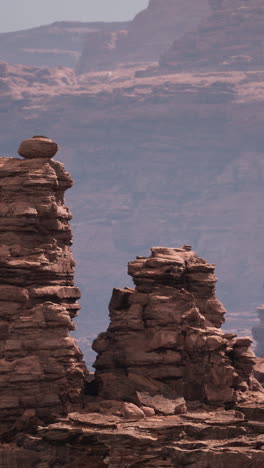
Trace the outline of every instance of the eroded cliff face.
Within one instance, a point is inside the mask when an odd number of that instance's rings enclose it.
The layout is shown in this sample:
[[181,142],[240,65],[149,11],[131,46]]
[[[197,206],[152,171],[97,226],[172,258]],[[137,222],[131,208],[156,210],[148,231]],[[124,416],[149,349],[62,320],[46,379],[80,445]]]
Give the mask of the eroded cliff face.
[[183,35],[180,39],[175,41],[168,51],[161,55],[160,62],[161,69],[166,70],[182,71],[199,70],[201,71],[210,70],[218,71],[223,70],[263,70],[264,65],[263,42],[264,18],[264,6],[261,0],[234,0],[232,1],[218,1],[212,2],[213,12],[195,31]]
[[53,420],[56,416],[65,414],[72,409],[79,409],[82,405],[83,382],[87,371],[82,359],[82,354],[78,348],[74,339],[69,336],[69,332],[74,329],[73,319],[79,310],[78,300],[81,292],[74,285],[74,261],[71,250],[72,235],[69,223],[72,215],[64,205],[64,192],[72,186],[72,179],[60,162],[44,158],[22,160],[15,158],[0,157],[0,401],[0,429],[1,437],[5,437],[26,427],[32,427]]
[[173,41],[188,31],[196,29],[202,19],[206,18],[210,11],[208,0],[164,0],[150,0],[148,8],[139,13],[128,25],[125,30],[104,32],[102,31],[87,38],[77,69],[79,73],[86,73],[95,70],[103,70],[107,69],[112,70],[121,64],[134,63],[143,63],[156,62],[159,58],[160,54],[164,52]]

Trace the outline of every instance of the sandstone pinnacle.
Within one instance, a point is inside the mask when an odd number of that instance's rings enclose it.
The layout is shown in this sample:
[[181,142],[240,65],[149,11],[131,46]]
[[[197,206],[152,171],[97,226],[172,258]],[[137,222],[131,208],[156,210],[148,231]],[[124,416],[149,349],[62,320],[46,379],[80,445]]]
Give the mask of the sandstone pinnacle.
[[80,309],[78,302],[80,291],[74,284],[74,261],[71,249],[72,237],[70,224],[71,214],[64,204],[64,192],[74,184],[71,177],[64,168],[62,163],[41,158],[33,160],[0,157],[0,189],[1,193],[0,216],[0,331],[0,349],[0,441],[10,433],[20,432],[25,424],[31,429],[37,424],[41,424],[81,408],[84,380],[87,374],[87,370],[76,342],[70,335],[70,331],[74,329],[73,319]]
[[42,158],[47,158],[51,159],[58,151],[58,146],[56,142],[49,138],[44,136],[37,135],[29,139],[22,141],[19,147],[18,152],[19,155],[27,159]]

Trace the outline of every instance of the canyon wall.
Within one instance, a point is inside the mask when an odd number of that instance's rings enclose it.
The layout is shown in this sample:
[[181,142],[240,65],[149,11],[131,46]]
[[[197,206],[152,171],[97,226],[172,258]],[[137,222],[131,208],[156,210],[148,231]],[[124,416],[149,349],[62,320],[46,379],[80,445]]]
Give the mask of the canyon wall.
[[259,468],[264,462],[263,445],[264,391],[252,373],[255,358],[249,338],[222,332],[221,327],[226,311],[215,295],[214,266],[197,256],[190,246],[179,248],[154,247],[150,257],[139,257],[129,264],[128,272],[133,278],[136,288],[115,289],[110,303],[110,328],[95,340],[94,347],[98,354],[95,379],[89,378],[79,349],[69,333],[74,327],[72,320],[78,312],[80,291],[74,285],[74,262],[71,251],[72,237],[69,221],[72,216],[64,204],[64,192],[72,186],[72,180],[62,164],[51,159],[58,149],[56,142],[42,136],[36,136],[20,144],[19,153],[24,159],[1,157],[0,162],[0,297],[0,394],[1,398],[0,453],[0,468],[73,468],[127,467],[168,468],[189,466],[205,468],[221,468],[223,464],[237,468]]
[[[108,69],[111,70],[128,63],[133,64],[145,64],[158,61],[160,54],[165,51],[172,42],[188,31],[195,29],[199,24],[202,19],[206,18],[210,11],[208,0],[168,0],[150,0],[148,8],[139,13],[128,25],[125,31],[102,33],[94,35],[94,40],[87,39],[77,69],[79,73],[86,73],[95,69],[102,70]],[[95,49],[97,53],[96,59],[94,61],[94,53]]]
[[[20,64],[24,65],[52,67],[61,66],[75,68],[76,65],[81,55],[83,46],[85,42],[93,42],[96,34],[112,32],[121,29],[126,29],[128,23],[124,22],[109,23],[97,22],[92,23],[75,21],[59,21],[49,25],[45,25],[29,29],[5,33],[0,34],[0,59],[11,64]],[[97,52],[95,48],[93,58]]]
[[264,19],[264,6],[261,0],[235,0],[229,1],[218,2],[219,6],[215,5],[212,14],[205,19],[197,29],[184,35],[178,40],[176,39],[168,51],[161,55],[160,62],[160,66],[163,70],[176,71],[189,70],[193,71],[198,70],[202,71],[209,70],[213,71],[228,70],[263,70],[264,64],[263,41]]
[[[133,276],[136,289],[115,289],[110,304],[111,321],[107,333],[100,335],[93,345],[100,354],[96,363],[97,370],[93,387],[87,385],[84,406],[81,410],[58,416],[54,422],[38,425],[20,425],[16,434],[0,446],[0,468],[14,468],[23,465],[23,468],[99,468],[106,467],[185,468],[221,468],[225,465],[237,468],[259,468],[264,464],[263,437],[264,413],[264,390],[251,373],[255,357],[250,347],[251,340],[247,337],[241,338],[221,331],[225,310],[215,296],[214,266],[197,256],[188,245],[181,248],[153,248],[151,257],[139,257],[129,264],[129,273]],[[14,369],[14,375],[19,375],[19,369]],[[17,385],[22,392],[23,386]]]

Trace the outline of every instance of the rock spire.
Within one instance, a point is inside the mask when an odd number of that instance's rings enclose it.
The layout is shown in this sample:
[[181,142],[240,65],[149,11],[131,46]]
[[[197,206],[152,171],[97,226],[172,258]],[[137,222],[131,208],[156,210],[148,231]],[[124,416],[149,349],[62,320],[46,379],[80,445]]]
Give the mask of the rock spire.
[[38,424],[52,420],[56,416],[81,407],[83,380],[87,371],[82,360],[82,355],[74,339],[69,336],[69,332],[74,329],[73,319],[79,310],[78,299],[80,295],[79,289],[74,286],[74,261],[71,250],[72,235],[69,223],[72,215],[64,205],[64,192],[72,186],[73,181],[60,162],[51,160],[56,143],[46,138],[40,137],[21,143],[20,153],[28,159],[0,157],[0,359],[0,434],[19,429],[25,424]]
[[135,283],[136,289],[115,289],[110,303],[110,325],[106,333],[102,333],[94,342],[93,347],[98,354],[95,364],[97,381],[101,395],[106,398],[126,400],[147,405],[146,393],[152,397],[156,395],[170,396],[172,400],[179,396],[189,401],[197,401],[214,405],[233,405],[247,393],[259,387],[252,376],[252,371],[255,361],[255,356],[250,347],[252,340],[248,337],[238,338],[233,334],[222,332],[221,327],[224,320],[225,308],[215,295],[216,278],[214,274],[215,266],[208,263],[197,255],[188,245],[181,248],[153,248],[150,258],[140,257],[128,264],[128,271]]

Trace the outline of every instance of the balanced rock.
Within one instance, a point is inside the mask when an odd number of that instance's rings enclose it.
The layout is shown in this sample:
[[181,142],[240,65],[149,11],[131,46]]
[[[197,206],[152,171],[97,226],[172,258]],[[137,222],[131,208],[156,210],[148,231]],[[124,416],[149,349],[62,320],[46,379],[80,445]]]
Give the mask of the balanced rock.
[[253,389],[252,371],[256,358],[250,347],[252,340],[248,338],[238,338],[233,334],[224,333],[220,328],[224,320],[225,308],[215,296],[216,278],[214,274],[215,266],[208,263],[197,255],[188,245],[181,248],[153,248],[150,258],[139,257],[128,265],[128,271],[136,285],[135,289],[114,289],[109,308],[110,312],[110,325],[106,333],[100,334],[93,344],[93,348],[98,354],[95,364],[96,371],[95,376],[100,395],[106,398],[132,401],[138,405],[138,395],[141,395],[140,404],[158,409],[154,403],[157,396],[164,396],[163,404],[170,402],[174,414],[176,409],[173,400],[184,410],[184,399],[188,401],[198,401],[209,404],[235,404],[242,393]]
[[30,139],[24,140],[20,145],[18,150],[18,154],[23,157],[28,159],[39,158],[47,158],[51,159],[58,151],[58,147],[57,143],[50,139],[44,136],[34,136]]

